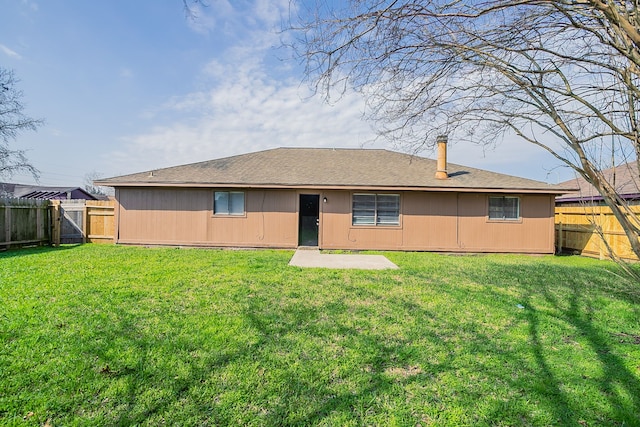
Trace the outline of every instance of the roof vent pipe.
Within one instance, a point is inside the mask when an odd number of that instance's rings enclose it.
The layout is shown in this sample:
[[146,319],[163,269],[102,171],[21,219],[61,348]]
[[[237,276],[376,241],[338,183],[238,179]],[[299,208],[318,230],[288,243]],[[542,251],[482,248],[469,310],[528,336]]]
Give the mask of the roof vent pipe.
[[437,160],[435,178],[444,180],[448,178],[447,167],[447,145],[448,139],[447,135],[439,135],[437,138]]

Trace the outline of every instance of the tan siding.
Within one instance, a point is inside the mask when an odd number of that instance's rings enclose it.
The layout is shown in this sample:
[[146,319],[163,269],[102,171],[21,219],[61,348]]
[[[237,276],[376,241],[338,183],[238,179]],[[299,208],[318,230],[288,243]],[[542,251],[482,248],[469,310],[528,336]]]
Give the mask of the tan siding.
[[460,194],[459,199],[460,220],[459,225],[459,240],[460,248],[467,251],[492,252],[553,253],[554,247],[553,236],[549,232],[551,218],[550,213],[552,202],[551,197],[546,195],[527,195],[521,196],[520,208],[521,212],[521,221],[489,221],[487,217],[487,195],[477,194]]
[[349,232],[351,221],[351,193],[347,191],[325,191],[320,199],[327,197],[327,203],[322,202],[320,208],[320,218],[319,243],[322,248],[351,248],[354,242],[350,242],[351,237]]
[[453,193],[405,193],[403,201],[403,211],[404,246],[422,250],[450,250],[457,247],[457,195]]
[[327,191],[322,194],[329,201],[321,206],[321,246],[328,249],[402,249],[402,228],[394,226],[386,227],[374,227],[352,226],[351,221],[352,192],[346,191]]
[[553,201],[550,195],[521,195],[521,221],[487,221],[487,194],[404,192],[401,197],[401,227],[360,227],[351,225],[351,193],[347,191],[323,193],[330,201],[323,205],[321,246],[328,249],[373,249],[487,252],[554,253],[552,208]]
[[167,189],[150,190],[146,189],[120,189],[120,240],[137,240],[142,239],[149,243],[156,241],[171,242],[203,241],[206,228],[206,216],[208,212],[208,200],[212,198],[209,190],[185,190],[179,191]]
[[[319,246],[326,249],[357,249],[550,253],[554,251],[553,230],[553,198],[549,195],[521,195],[521,221],[487,221],[487,194],[470,193],[416,192],[401,192],[400,225],[387,227],[361,227],[351,225],[352,192],[345,190],[326,190],[321,192]],[[118,193],[120,208],[117,212],[119,243],[260,247],[297,247],[298,219],[297,208],[300,191],[290,190],[245,190],[246,216],[213,216],[213,189],[151,189],[119,188]],[[327,198],[327,203],[322,203],[323,196]]]
[[246,215],[241,217],[213,216],[213,189],[136,189],[122,188],[118,190],[120,206],[119,215],[119,243],[204,245],[219,246],[243,246],[296,247],[297,234],[296,191],[246,191],[245,196]]
[[282,247],[295,247],[297,243],[297,233],[296,192],[288,190],[261,190],[257,191],[246,191],[245,196],[245,202],[246,216],[240,217],[211,216],[208,223],[209,226],[207,240],[227,246],[259,246]]

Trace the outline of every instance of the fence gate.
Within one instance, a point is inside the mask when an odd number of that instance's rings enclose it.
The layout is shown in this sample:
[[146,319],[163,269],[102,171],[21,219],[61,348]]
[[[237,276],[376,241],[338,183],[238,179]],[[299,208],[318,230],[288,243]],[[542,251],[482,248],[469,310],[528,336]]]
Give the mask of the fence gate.
[[85,205],[84,200],[72,201],[67,200],[60,203],[60,243],[84,243],[84,231]]

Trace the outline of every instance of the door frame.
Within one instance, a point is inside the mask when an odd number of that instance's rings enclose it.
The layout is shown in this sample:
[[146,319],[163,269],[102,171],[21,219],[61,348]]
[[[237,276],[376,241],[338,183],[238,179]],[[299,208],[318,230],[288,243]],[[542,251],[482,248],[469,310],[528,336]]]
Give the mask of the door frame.
[[[307,246],[320,247],[320,228],[321,224],[320,220],[321,214],[321,209],[320,204],[321,194],[317,193],[298,193],[298,235],[297,242],[298,246]],[[315,230],[315,244],[303,244],[302,239],[303,217],[310,217],[310,215],[303,216],[302,213],[303,202],[303,198],[313,198],[315,202],[317,209],[314,216],[312,216],[315,220],[316,225]]]

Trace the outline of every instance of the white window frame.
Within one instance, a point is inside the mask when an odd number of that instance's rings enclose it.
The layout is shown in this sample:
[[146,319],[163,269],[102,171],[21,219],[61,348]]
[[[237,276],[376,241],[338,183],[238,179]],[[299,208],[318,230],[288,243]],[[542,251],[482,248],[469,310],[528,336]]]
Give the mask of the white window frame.
[[[214,191],[213,208],[213,214],[216,216],[244,216],[246,212],[245,205],[246,203],[244,191]],[[234,210],[234,200],[237,204],[241,199],[241,211],[236,208]],[[226,202],[218,201],[219,197],[221,199],[226,193]]]
[[[521,206],[520,208],[521,201],[519,196],[509,196],[493,195],[488,197],[488,220],[493,221],[521,221]],[[506,214],[509,208],[505,206],[504,202],[508,199],[516,199],[516,208],[515,217],[511,216],[507,217]],[[501,210],[502,216],[498,216],[492,213],[492,199],[498,199],[502,200],[502,205],[498,208]]]
[[[400,194],[382,193],[354,193],[352,196],[352,226],[377,227],[392,227],[400,225]],[[396,219],[391,221],[382,219],[386,216],[380,214],[386,210],[383,210],[384,197],[388,198],[393,197],[396,201],[395,209],[386,209],[387,212],[393,212],[397,215],[391,217]],[[356,206],[356,199],[363,196],[371,199],[367,205]],[[366,218],[371,218],[371,220],[366,222],[362,221]],[[366,215],[368,211],[371,215]]]

